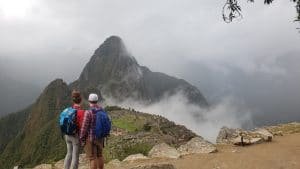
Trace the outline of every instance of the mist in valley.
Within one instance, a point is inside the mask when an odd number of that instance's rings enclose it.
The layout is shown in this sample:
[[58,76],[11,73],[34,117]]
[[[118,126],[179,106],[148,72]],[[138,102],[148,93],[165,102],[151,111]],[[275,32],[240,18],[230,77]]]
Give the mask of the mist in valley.
[[223,98],[220,102],[213,104],[208,108],[201,108],[199,105],[191,104],[186,97],[182,92],[183,91],[179,91],[173,95],[166,95],[160,100],[152,104],[147,104],[137,100],[128,99],[128,100],[122,102],[118,102],[114,99],[110,98],[106,98],[105,104],[112,105],[117,105],[125,108],[132,109],[137,110],[135,111],[145,112],[162,116],[178,124],[183,125],[197,134],[214,143],[216,139],[221,127],[225,126],[233,128],[241,128],[252,129],[254,126],[251,112],[244,107],[235,100],[229,97]]

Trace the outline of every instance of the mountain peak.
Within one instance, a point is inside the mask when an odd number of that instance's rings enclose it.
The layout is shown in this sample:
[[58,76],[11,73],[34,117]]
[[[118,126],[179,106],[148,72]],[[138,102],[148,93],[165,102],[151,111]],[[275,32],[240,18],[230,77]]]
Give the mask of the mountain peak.
[[52,81],[51,81],[45,89],[44,92],[50,91],[54,89],[61,88],[67,88],[67,83],[62,80],[64,79],[56,79]]
[[86,66],[81,74],[79,80],[92,86],[97,86],[100,84],[104,83],[113,79],[119,81],[127,75],[132,74],[138,76],[139,72],[138,71],[138,64],[134,57],[128,52],[125,45],[120,37],[116,36],[111,36],[105,40],[96,51]]
[[122,40],[119,36],[113,35],[109,37],[105,40],[104,44],[105,42],[118,43],[122,43]]
[[187,82],[167,75],[162,73],[154,72],[145,67],[139,65],[133,56],[128,52],[122,39],[117,36],[111,36],[105,40],[95,52],[94,54],[83,70],[78,80],[71,84],[71,87],[79,89],[83,91],[87,88],[91,87],[99,90],[104,97],[116,99],[118,101],[123,101],[129,98],[135,100],[141,100],[147,103],[155,102],[160,100],[167,94],[175,94],[178,90],[182,90],[189,100],[190,101],[204,107],[208,106],[207,101],[206,100],[198,89]]
[[113,35],[106,39],[103,44],[101,44],[99,48],[96,50],[94,55],[98,56],[102,55],[107,56],[115,56],[119,57],[121,56],[126,57],[130,56],[130,55],[127,50],[123,41],[120,37]]
[[64,79],[56,79],[49,83],[49,84],[44,90],[40,96],[39,98],[41,99],[46,98],[50,97],[48,96],[51,95],[60,95],[64,96],[65,92],[65,91],[69,91],[67,92],[70,93],[67,83],[62,80]]
[[66,85],[66,84],[63,80],[63,79],[58,78],[50,82],[48,86],[59,85]]

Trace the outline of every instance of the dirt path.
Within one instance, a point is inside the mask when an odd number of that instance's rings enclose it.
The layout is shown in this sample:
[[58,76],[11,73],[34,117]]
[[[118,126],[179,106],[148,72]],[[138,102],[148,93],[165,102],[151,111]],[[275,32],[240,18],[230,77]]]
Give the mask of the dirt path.
[[282,137],[278,137],[274,138],[273,142],[250,146],[245,147],[227,146],[218,146],[219,153],[200,155],[193,155],[184,157],[181,159],[171,162],[179,169],[242,169],[240,168],[247,169],[300,169],[300,133],[288,135]]
[[[218,146],[218,153],[197,155],[193,155],[185,156],[177,160],[155,159],[144,161],[143,164],[148,163],[153,163],[162,162],[171,163],[175,165],[177,169],[300,169],[300,133],[295,134],[275,137],[272,142],[244,147],[232,146]],[[136,165],[132,163],[128,166]]]

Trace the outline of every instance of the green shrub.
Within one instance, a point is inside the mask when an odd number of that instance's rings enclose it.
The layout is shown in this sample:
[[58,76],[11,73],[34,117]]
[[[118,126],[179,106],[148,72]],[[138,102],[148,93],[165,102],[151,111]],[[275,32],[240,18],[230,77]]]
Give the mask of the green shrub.
[[151,123],[145,123],[143,127],[143,130],[147,132],[151,131],[152,127],[150,124]]
[[148,153],[152,148],[152,146],[148,144],[144,143],[140,143],[138,144],[132,145],[124,147],[124,155],[126,155],[122,157],[122,160],[128,156],[134,154],[138,154],[140,153],[146,156]]
[[105,109],[105,111],[112,111],[119,110],[123,110],[123,108],[116,106],[106,106]]

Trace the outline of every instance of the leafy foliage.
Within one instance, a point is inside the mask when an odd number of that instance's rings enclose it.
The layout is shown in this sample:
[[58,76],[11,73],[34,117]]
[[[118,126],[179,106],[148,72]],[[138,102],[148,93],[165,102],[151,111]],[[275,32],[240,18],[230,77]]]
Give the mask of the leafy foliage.
[[227,0],[223,7],[222,13],[223,19],[226,23],[228,23],[232,22],[233,19],[238,18],[242,18],[241,9],[241,8],[238,4],[237,0]]
[[[226,0],[225,4],[224,4],[222,12],[223,20],[227,23],[229,23],[233,21],[233,19],[240,18],[242,18],[241,10],[241,6],[238,4],[238,0]],[[296,21],[300,21],[300,0],[290,0],[295,3],[296,3],[296,11],[298,15],[295,20]],[[264,3],[269,5],[270,4],[275,0],[264,0]],[[248,0],[248,2],[254,2],[254,0]]]
[[300,21],[300,0],[298,0],[297,3],[296,8],[298,15],[296,21]]

